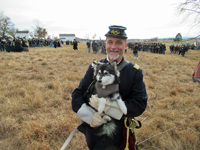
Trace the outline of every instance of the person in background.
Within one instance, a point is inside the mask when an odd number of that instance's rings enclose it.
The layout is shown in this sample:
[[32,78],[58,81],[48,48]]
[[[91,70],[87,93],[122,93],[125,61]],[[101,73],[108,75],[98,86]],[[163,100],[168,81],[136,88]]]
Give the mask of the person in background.
[[88,52],[89,53],[90,53],[90,49],[91,45],[90,41],[87,41],[86,46],[87,44]]
[[138,60],[138,54],[139,48],[137,43],[136,43],[133,49],[134,59],[137,58]]
[[97,52],[97,48],[98,44],[94,41],[96,40],[93,40],[92,45],[93,53],[96,54]]
[[74,39],[73,44],[73,48],[74,50],[78,50],[78,44],[76,40],[77,39]]

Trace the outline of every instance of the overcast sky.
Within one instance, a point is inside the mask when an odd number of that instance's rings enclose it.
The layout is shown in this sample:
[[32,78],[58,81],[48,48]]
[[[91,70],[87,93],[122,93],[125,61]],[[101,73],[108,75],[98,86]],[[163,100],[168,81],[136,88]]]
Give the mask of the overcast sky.
[[0,0],[0,12],[3,12],[5,16],[9,16],[17,29],[22,30],[27,29],[32,32],[34,28],[34,21],[35,19],[39,20],[47,31],[49,35],[58,37],[61,34],[75,34],[76,37],[85,38],[87,34],[91,40],[94,34],[96,34],[96,39],[105,39],[105,34],[108,30],[108,26],[113,25],[121,25],[127,27],[126,32],[129,38],[151,38],[156,37],[160,38],[171,37],[175,37],[177,33],[181,33],[184,36],[195,36],[197,35],[191,27],[194,22],[192,18],[185,20],[183,16],[176,15],[177,10],[176,9],[176,4],[187,1],[185,0],[116,0],[47,0]]

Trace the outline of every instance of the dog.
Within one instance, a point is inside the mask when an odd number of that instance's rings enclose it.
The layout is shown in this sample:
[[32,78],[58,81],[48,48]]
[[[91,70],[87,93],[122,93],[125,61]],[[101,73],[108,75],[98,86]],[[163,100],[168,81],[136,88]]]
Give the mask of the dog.
[[[106,99],[110,101],[116,101],[119,106],[119,107],[123,114],[127,115],[127,109],[119,93],[120,73],[117,69],[117,62],[115,61],[113,62],[104,63],[100,62],[93,62],[92,66],[94,70],[93,77],[93,82],[92,82],[84,96],[86,100],[88,105],[90,104],[90,98],[93,97],[97,97],[101,100],[100,101],[97,112],[100,114],[102,114],[106,104]],[[111,138],[114,134],[116,129],[116,126],[113,120],[110,116],[104,114],[103,118],[108,121],[100,127],[98,135],[100,136],[106,134]]]

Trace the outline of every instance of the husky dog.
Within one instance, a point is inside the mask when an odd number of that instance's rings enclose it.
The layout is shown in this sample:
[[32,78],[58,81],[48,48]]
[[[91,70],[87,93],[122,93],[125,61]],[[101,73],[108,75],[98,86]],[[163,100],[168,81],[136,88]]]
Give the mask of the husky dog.
[[[85,95],[85,100],[86,98],[88,105],[90,102],[90,97],[97,97],[101,100],[100,101],[98,108],[98,113],[102,114],[106,104],[106,99],[112,101],[117,101],[117,105],[118,103],[120,110],[124,113],[122,114],[127,114],[127,109],[124,102],[123,102],[119,93],[119,84],[120,80],[119,79],[120,73],[117,69],[117,65],[116,61],[112,62],[105,63],[99,62],[93,62],[92,66],[94,69],[94,80],[90,86],[89,86],[88,90]],[[99,135],[107,134],[110,137],[112,137],[115,132],[116,126],[114,122],[110,116],[106,115],[105,114],[103,118],[107,120],[108,122],[99,127],[100,129]]]

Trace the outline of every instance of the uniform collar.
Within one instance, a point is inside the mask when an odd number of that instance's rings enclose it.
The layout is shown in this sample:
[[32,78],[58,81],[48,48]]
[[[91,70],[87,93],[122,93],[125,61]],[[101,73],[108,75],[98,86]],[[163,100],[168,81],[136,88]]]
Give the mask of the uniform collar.
[[[123,56],[121,61],[117,63],[117,67],[118,66],[124,61],[124,57]],[[107,58],[106,58],[108,62],[110,62],[112,61],[109,61],[108,55],[107,54]]]

